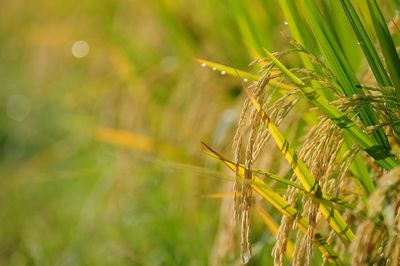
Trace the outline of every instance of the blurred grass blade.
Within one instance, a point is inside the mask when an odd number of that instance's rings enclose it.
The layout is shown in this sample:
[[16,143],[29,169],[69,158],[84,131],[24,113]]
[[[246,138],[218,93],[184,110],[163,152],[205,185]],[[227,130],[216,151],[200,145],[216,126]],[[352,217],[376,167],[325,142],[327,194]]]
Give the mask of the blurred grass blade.
[[258,58],[263,54],[262,48],[265,42],[263,42],[263,36],[259,34],[263,32],[261,28],[254,22],[252,17],[248,10],[241,0],[236,0],[231,2],[230,1],[230,5],[235,16],[234,16],[238,25],[238,27],[242,35],[244,41],[249,51]]
[[135,134],[134,133],[116,129],[108,128],[98,127],[95,132],[96,139],[109,143],[120,146],[132,149],[139,150],[150,153],[150,152],[154,152],[155,148],[155,143],[153,139],[147,136]]
[[144,135],[136,134],[132,132],[119,129],[110,128],[102,127],[97,127],[94,133],[94,137],[98,140],[121,147],[144,152],[148,153],[159,154],[168,158],[178,159],[181,160],[186,157],[183,151],[172,145],[168,143],[158,141],[151,137]]
[[188,57],[192,56],[194,49],[196,45],[194,38],[185,27],[186,25],[179,20],[179,17],[174,14],[174,10],[169,7],[167,1],[163,0],[156,0],[152,1],[148,1],[157,12],[158,17],[168,29],[168,32],[171,36],[170,40],[174,41],[174,46],[176,50],[176,55],[183,55]]
[[387,66],[393,85],[396,89],[396,93],[399,98],[400,96],[400,62],[393,40],[389,31],[387,27],[386,22],[375,0],[367,0],[368,4],[369,11],[381,48],[383,55],[384,55]]
[[[301,214],[280,195],[272,190],[273,189],[268,188],[267,184],[259,178],[252,174],[251,185],[254,190],[262,197],[266,200],[273,206],[282,214],[286,216],[290,217],[294,219]],[[329,262],[338,265],[342,265],[342,264],[339,258],[332,248],[318,232],[314,236],[315,241],[314,242],[325,256],[328,258]],[[206,144],[202,142],[203,146],[205,147],[206,151],[210,152],[213,157],[217,157],[231,169],[231,171],[235,172],[236,168],[235,164],[229,162],[223,155],[217,152],[210,147]],[[307,229],[309,226],[308,222],[303,218],[298,219],[296,224],[299,229],[305,234],[307,233]],[[242,171],[238,173],[238,177],[244,180],[244,172]]]
[[218,199],[231,197],[236,194],[234,193],[236,192],[222,192],[220,193],[216,193],[200,195],[199,197],[201,198]]

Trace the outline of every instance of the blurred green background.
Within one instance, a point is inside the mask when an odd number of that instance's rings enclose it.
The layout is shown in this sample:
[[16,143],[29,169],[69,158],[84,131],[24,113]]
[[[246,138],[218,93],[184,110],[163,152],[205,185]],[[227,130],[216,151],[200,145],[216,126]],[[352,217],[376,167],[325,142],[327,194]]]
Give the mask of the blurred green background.
[[[283,49],[287,42],[287,29],[276,1],[155,0],[143,1],[110,0],[98,1],[2,0],[0,7],[0,265],[202,265],[211,264],[210,254],[215,253],[221,198],[202,197],[209,194],[229,192],[230,182],[210,170],[219,168],[201,152],[201,139],[229,155],[232,136],[243,99],[240,81],[200,67],[194,58],[203,58],[244,69],[257,55],[256,43],[270,49]],[[239,254],[232,252],[230,260],[235,263]],[[269,261],[270,252],[264,252],[265,261]]]

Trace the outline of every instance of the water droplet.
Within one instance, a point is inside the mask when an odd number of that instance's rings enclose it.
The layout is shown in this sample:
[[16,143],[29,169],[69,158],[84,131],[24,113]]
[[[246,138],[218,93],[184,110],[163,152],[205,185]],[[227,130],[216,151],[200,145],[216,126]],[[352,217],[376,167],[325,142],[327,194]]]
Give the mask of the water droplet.
[[284,24],[287,25],[288,25],[288,23],[285,19]]
[[201,66],[202,67],[206,67],[207,66],[206,63],[202,63]]
[[211,69],[214,71],[218,70],[214,67]]
[[250,258],[250,256],[246,254],[243,254],[242,261],[243,264],[247,264],[249,262]]
[[220,73],[221,75],[225,75],[227,73],[225,71],[221,71]]
[[249,81],[247,80],[249,79],[245,78],[242,80],[246,83]]
[[367,132],[364,130],[361,131],[366,134]]
[[362,43],[358,42],[356,43],[359,45]]

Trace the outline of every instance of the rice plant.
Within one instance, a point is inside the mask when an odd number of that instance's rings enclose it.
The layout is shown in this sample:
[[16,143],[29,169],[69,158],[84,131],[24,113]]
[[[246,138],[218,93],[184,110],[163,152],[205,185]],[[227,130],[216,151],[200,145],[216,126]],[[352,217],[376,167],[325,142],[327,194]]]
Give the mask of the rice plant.
[[[251,234],[252,217],[264,219],[266,210],[272,215],[266,218],[267,227],[275,237],[274,247],[271,253],[274,265],[314,265],[318,263],[338,265],[400,265],[400,174],[398,157],[400,138],[400,62],[398,54],[399,17],[393,10],[399,7],[396,1],[379,2],[375,0],[358,1],[282,0],[279,4],[291,35],[287,41],[291,43],[291,49],[272,52],[264,48],[251,16],[238,15],[238,23],[244,36],[250,40],[248,46],[259,56],[250,64],[256,72],[240,70],[200,59],[200,64],[228,73],[241,81],[245,97],[237,125],[236,133],[232,141],[233,157],[229,159],[206,144],[204,148],[209,155],[223,162],[233,173],[233,207],[232,216],[237,222],[240,234],[240,253],[242,263],[251,262],[253,241],[263,246],[262,238]],[[283,167],[272,153],[277,147],[289,168],[279,174],[272,173]],[[279,224],[277,231],[268,224]],[[262,252],[258,248],[255,258]],[[255,208],[256,215],[251,214]]]

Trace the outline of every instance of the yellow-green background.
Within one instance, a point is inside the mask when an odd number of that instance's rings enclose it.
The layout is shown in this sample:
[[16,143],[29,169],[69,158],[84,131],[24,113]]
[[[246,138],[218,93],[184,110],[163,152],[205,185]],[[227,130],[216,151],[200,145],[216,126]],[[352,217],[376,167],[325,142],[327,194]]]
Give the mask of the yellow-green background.
[[[220,199],[202,197],[207,194],[226,192],[223,179],[204,170],[218,167],[201,152],[200,140],[204,141],[229,154],[232,135],[243,98],[240,81],[200,67],[193,59],[203,58],[244,69],[259,51],[251,50],[257,43],[269,49],[283,49],[287,43],[287,29],[276,1],[239,1],[191,0],[105,1],[2,0],[0,4],[0,265],[207,265],[214,243],[219,220]],[[82,39],[91,46],[87,57],[77,58],[71,54],[72,44]],[[255,27],[244,28],[243,19],[246,15],[252,17]],[[14,120],[9,109],[27,113],[20,119]],[[9,102],[17,95],[24,101]],[[263,254],[269,262],[270,251]]]

